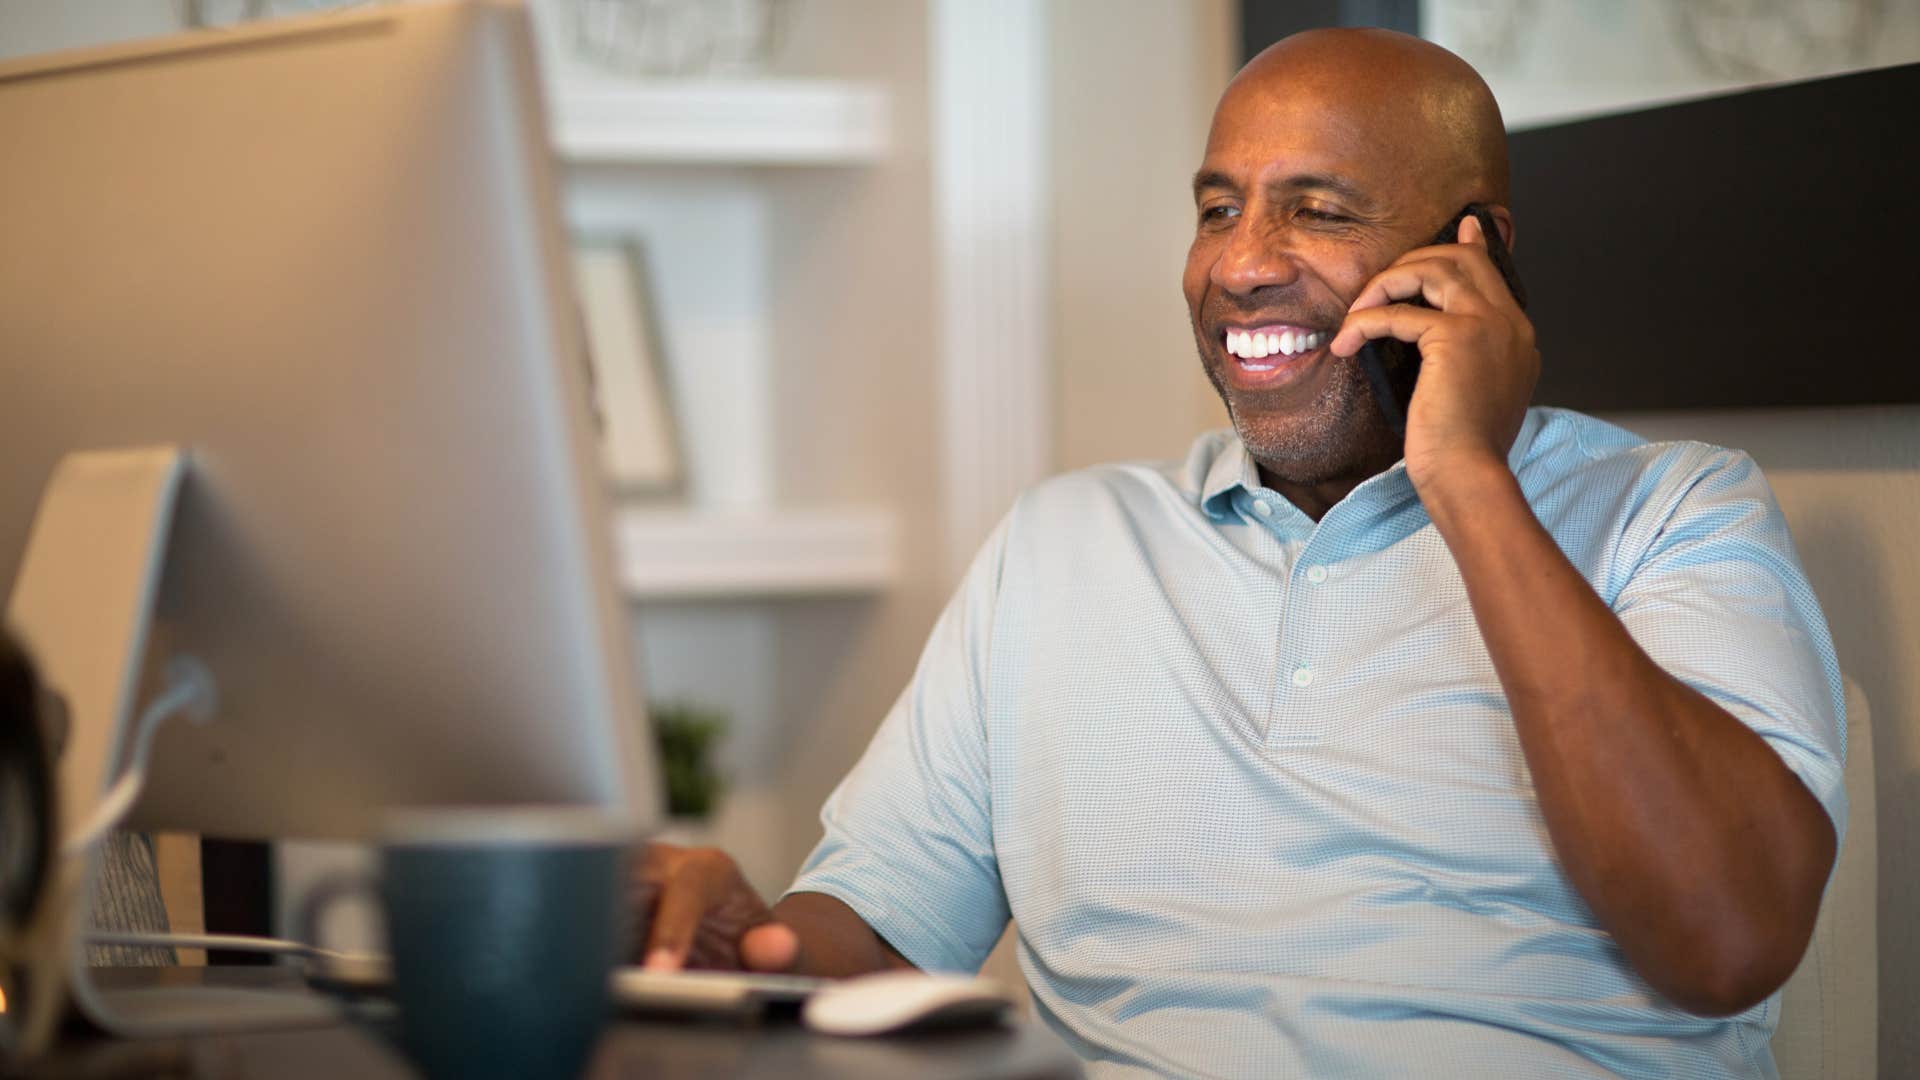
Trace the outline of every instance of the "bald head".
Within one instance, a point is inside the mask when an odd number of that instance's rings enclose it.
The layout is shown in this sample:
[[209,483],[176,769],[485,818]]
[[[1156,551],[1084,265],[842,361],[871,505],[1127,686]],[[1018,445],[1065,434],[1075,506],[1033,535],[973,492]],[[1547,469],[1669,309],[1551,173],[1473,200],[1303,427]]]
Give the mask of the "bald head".
[[[1261,471],[1299,505],[1326,504],[1397,459],[1401,446],[1374,401],[1361,365],[1330,358],[1325,345],[1368,280],[1400,255],[1432,242],[1437,231],[1467,203],[1485,204],[1510,246],[1513,240],[1504,131],[1497,106],[1484,81],[1459,57],[1419,39],[1387,31],[1339,29],[1296,34],[1263,51],[1238,74],[1220,99],[1194,186],[1196,230],[1183,281],[1201,359]],[[1263,347],[1252,361],[1231,352],[1227,341],[1254,333],[1266,341],[1314,342],[1304,354],[1285,344],[1290,360],[1275,363]]]
[[1467,202],[1508,203],[1508,167],[1504,126],[1493,94],[1473,67],[1448,50],[1419,38],[1389,30],[1333,28],[1296,33],[1263,50],[1240,71],[1223,94],[1215,120],[1230,109],[1258,109],[1278,98],[1304,98],[1341,110],[1419,167],[1426,182],[1448,190],[1442,201],[1462,206]]

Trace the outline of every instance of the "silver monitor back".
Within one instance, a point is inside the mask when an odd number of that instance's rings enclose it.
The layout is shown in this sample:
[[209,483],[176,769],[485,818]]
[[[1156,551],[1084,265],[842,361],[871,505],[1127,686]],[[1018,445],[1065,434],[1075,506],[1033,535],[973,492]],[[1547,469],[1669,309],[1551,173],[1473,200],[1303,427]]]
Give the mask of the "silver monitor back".
[[387,7],[0,63],[0,582],[13,581],[39,495],[65,452],[172,442],[191,456],[159,596],[150,653],[185,651],[205,662],[220,686],[220,710],[206,727],[171,721],[157,737],[150,783],[130,823],[240,837],[363,837],[390,806],[553,802],[607,805],[652,823],[661,798],[615,578],[584,364],[526,15],[516,4],[488,2]]

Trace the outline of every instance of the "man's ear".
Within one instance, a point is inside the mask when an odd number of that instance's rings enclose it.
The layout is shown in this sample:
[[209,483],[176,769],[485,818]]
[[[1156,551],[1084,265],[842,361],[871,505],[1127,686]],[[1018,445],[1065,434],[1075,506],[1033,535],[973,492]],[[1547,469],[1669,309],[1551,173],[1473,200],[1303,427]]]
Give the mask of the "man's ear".
[[1516,232],[1511,211],[1502,204],[1490,204],[1487,208],[1489,214],[1493,219],[1503,241],[1509,252],[1514,252]]

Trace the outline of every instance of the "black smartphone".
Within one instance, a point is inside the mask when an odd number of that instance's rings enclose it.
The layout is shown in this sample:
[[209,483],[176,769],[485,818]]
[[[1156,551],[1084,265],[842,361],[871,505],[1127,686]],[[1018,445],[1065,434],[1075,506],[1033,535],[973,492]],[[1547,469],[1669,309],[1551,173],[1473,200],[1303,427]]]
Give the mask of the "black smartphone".
[[[1417,346],[1396,339],[1387,338],[1368,341],[1355,356],[1366,372],[1387,423],[1396,434],[1404,435],[1408,408],[1422,361]],[[1485,204],[1475,203],[1464,207],[1441,228],[1430,242],[1430,246],[1457,243],[1460,223],[1470,214],[1480,222],[1491,261],[1501,274],[1518,305],[1524,310],[1527,304],[1525,290],[1515,270],[1511,255],[1493,218]],[[1416,297],[1402,303],[1431,308],[1422,298]]]

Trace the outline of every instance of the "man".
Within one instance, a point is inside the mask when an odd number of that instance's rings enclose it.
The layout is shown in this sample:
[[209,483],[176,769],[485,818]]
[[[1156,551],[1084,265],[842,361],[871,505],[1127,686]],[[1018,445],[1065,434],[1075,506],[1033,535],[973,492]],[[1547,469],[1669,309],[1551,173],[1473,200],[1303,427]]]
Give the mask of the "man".
[[[1489,90],[1459,58],[1414,38],[1378,31],[1321,31],[1288,38],[1249,63],[1222,97],[1195,185],[1197,230],[1183,280],[1202,363],[1229,407],[1235,430],[1201,437],[1183,464],[1105,467],[1057,478],[1026,494],[989,541],[935,629],[913,681],[822,815],[827,833],[787,896],[769,912],[719,852],[650,848],[639,900],[655,904],[648,962],[850,973],[894,967],[974,968],[1013,916],[1037,1011],[1101,1072],[1274,1076],[1770,1076],[1771,998],[1803,954],[1844,823],[1841,696],[1830,640],[1768,489],[1746,456],[1697,444],[1652,445],[1578,414],[1527,407],[1539,366],[1531,328],[1490,261],[1478,221],[1463,221],[1455,243],[1420,247],[1464,204],[1484,202],[1511,245],[1503,128]],[[1366,340],[1414,342],[1425,360],[1401,441],[1388,428],[1354,356]],[[1632,313],[1620,311],[1621,348],[1639,348]]]

